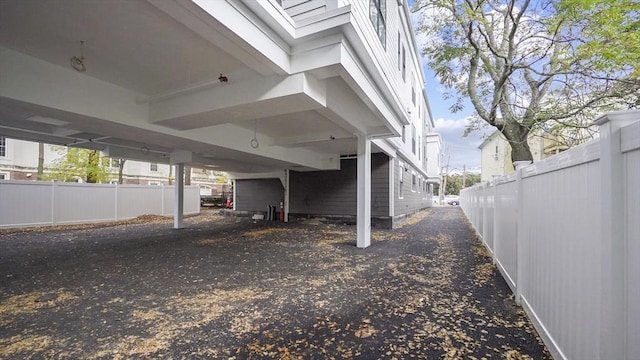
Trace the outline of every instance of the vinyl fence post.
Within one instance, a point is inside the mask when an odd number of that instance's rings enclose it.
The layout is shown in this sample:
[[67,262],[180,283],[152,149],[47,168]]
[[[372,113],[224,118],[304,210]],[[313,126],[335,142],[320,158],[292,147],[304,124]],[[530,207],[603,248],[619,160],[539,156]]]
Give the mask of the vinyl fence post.
[[114,205],[115,203],[114,210],[114,220],[117,221],[118,221],[118,200],[119,184],[117,183],[115,183],[114,194]]
[[496,264],[498,259],[498,254],[497,252],[499,247],[500,235],[498,231],[498,199],[497,184],[495,179],[492,180],[493,196],[493,223],[492,221],[493,244],[494,248],[493,253],[493,263]]
[[602,116],[594,122],[600,127],[600,142],[601,200],[600,204],[601,218],[601,302],[600,351],[600,359],[627,359],[627,310],[625,285],[626,273],[624,226],[625,217],[624,210],[624,195],[623,160],[621,150],[621,128],[632,123],[633,119],[620,114],[613,113]]
[[58,184],[57,180],[53,180],[51,188],[51,223],[53,227],[57,224],[56,213],[56,193],[58,190]]
[[516,289],[515,300],[518,305],[522,305],[522,292],[524,287],[525,271],[526,269],[524,260],[525,256],[525,238],[524,225],[525,221],[524,202],[523,179],[522,173],[525,166],[526,166],[532,163],[528,161],[518,161],[514,163],[516,170],[517,202],[516,239],[516,272],[515,287]]

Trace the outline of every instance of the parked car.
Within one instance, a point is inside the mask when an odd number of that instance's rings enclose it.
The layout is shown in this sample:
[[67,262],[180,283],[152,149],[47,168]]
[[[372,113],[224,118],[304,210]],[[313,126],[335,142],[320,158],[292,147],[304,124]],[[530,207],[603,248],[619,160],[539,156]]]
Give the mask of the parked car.
[[446,195],[444,200],[445,200],[446,203],[450,205],[456,206],[460,204],[460,197],[457,195]]

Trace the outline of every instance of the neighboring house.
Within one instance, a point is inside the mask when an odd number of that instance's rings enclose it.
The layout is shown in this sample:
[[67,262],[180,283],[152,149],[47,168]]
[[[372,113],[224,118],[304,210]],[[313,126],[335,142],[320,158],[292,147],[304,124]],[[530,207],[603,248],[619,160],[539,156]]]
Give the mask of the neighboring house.
[[[494,131],[479,147],[481,154],[481,181],[491,181],[494,177],[507,175],[515,171],[511,158],[511,147],[505,138],[499,131]],[[531,134],[528,139],[528,143],[531,151],[534,162],[538,161],[568,149],[568,146],[561,142],[556,135],[544,132],[542,135]]]
[[249,212],[266,211],[268,205],[284,205],[285,216],[337,215],[357,218],[357,245],[369,247],[371,217],[391,227],[396,220],[431,205],[430,184],[438,175],[430,170],[439,157],[439,145],[424,88],[425,81],[407,0],[327,0],[123,1],[114,6],[109,1],[82,1],[62,2],[7,0],[0,2],[0,136],[96,149],[112,157],[175,165],[174,174],[180,174],[185,166],[211,168],[227,172],[236,182],[234,207]]
[[[37,173],[39,150],[39,144],[34,142],[8,138],[0,137],[0,179],[11,180],[37,180]],[[170,185],[173,181],[173,174],[170,164],[152,163],[130,160],[126,160],[124,165],[123,172],[123,184],[150,185]],[[229,185],[220,183],[218,174],[212,170],[191,168],[191,184],[211,189],[214,194],[229,191]],[[55,161],[64,156],[65,148],[58,145],[44,144],[44,161],[43,166],[45,174],[50,172],[51,168],[55,165]],[[116,161],[109,161],[110,182],[117,182],[118,176],[118,165]]]

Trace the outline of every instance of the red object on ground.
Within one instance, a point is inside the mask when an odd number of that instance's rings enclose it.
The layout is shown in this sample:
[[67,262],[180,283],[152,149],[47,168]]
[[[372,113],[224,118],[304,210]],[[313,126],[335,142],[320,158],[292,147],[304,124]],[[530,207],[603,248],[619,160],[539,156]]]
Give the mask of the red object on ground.
[[280,206],[280,210],[279,217],[281,222],[284,222],[284,211],[283,202],[281,202]]

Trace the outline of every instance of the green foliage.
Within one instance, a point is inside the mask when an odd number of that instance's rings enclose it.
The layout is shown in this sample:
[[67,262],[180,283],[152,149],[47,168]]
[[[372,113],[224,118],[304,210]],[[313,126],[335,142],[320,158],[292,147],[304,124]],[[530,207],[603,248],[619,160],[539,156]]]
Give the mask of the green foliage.
[[[593,125],[592,120],[599,113],[639,105],[640,80],[638,76],[639,41],[639,4],[633,0],[582,1],[576,0],[561,0],[560,4],[550,0],[415,0],[413,11],[420,13],[419,32],[427,37],[423,50],[429,64],[442,84],[453,92],[446,93],[447,98],[456,95],[452,111],[461,111],[467,99],[472,104],[479,122],[471,122],[474,127],[486,123],[500,130],[512,146],[512,161],[533,160],[527,142],[530,131],[557,126],[568,128],[587,129]],[[576,132],[590,138],[594,131]]]
[[[453,176],[448,176],[447,180],[446,189],[446,194],[460,195],[459,194],[463,187],[463,175],[451,175]],[[480,174],[467,174],[464,180],[464,188],[469,187],[481,181],[481,177]]]
[[55,151],[62,156],[54,162],[50,172],[42,177],[46,180],[57,180],[63,182],[73,182],[80,178],[85,182],[105,182],[109,179],[107,159],[101,159],[97,150],[93,150],[77,148],[67,148],[60,146],[56,146]]
[[562,0],[557,4],[558,14],[558,21],[571,23],[581,40],[576,56],[581,59],[588,59],[592,61],[595,68],[601,71],[609,68],[622,69],[630,72],[633,77],[640,78],[640,3],[636,0]]

